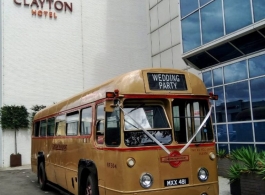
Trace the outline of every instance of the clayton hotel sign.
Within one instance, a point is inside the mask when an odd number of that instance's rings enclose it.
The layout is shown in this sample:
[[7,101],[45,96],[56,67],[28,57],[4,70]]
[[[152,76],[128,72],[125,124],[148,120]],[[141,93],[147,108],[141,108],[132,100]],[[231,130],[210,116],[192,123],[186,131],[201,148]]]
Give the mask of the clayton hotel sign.
[[44,17],[48,18],[52,18],[56,19],[57,17],[57,13],[64,11],[65,12],[71,12],[73,11],[73,7],[72,3],[65,2],[58,0],[14,0],[14,3],[19,6],[22,6],[31,8],[31,12],[32,16]]

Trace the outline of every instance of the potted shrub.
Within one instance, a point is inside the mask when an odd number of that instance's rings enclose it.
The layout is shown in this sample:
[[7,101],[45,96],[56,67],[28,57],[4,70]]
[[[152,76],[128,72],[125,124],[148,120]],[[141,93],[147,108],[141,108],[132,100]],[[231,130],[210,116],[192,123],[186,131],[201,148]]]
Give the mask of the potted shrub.
[[230,187],[230,193],[233,195],[241,195],[241,190],[240,179],[240,175],[243,168],[241,164],[234,162],[230,167],[228,171],[228,176]]
[[244,148],[243,146],[243,148],[235,150],[236,151],[231,152],[232,159],[236,161],[240,164],[241,164],[242,168],[240,172],[240,176],[241,194],[244,195],[261,195],[261,192],[265,192],[265,181],[261,179],[263,177],[259,174],[261,170],[260,160],[259,159],[260,154],[259,154],[251,147]]
[[228,178],[228,170],[231,165],[231,161],[228,154],[227,154],[226,150],[222,149],[221,149],[217,152],[218,162],[217,160],[218,171],[218,175],[220,176],[224,176],[222,177]]
[[15,131],[14,132],[15,153],[11,154],[10,157],[10,167],[21,166],[22,162],[21,156],[22,155],[17,152],[17,132],[19,129],[28,128],[29,122],[28,117],[29,115],[25,106],[14,106],[16,105],[8,106],[6,105],[1,108],[0,113],[1,117],[0,118],[0,122],[2,126],[2,129],[11,130]]

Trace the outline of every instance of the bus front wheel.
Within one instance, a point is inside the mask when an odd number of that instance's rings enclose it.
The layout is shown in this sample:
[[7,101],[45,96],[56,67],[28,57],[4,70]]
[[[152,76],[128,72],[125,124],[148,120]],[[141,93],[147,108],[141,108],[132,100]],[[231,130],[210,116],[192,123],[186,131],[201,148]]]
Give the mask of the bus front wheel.
[[46,186],[47,181],[46,176],[44,165],[44,164],[45,163],[41,162],[38,169],[38,181],[41,189],[44,190],[46,189],[47,185]]
[[96,182],[95,178],[91,175],[90,174],[87,178],[85,190],[85,195],[98,195],[97,189]]

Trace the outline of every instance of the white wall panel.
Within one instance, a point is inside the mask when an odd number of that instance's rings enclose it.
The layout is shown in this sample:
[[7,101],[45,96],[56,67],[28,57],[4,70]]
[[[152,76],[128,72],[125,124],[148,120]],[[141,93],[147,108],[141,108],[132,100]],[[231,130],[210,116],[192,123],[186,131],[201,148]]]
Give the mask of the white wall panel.
[[156,68],[160,68],[161,67],[160,62],[161,64],[160,54],[159,54],[157,55],[156,55],[152,57],[153,63],[153,67]]
[[179,44],[175,46],[172,49],[173,53],[172,51],[173,55],[173,68],[180,69],[187,69],[188,67],[182,59],[181,56],[181,44]]
[[149,0],[149,7],[150,5],[149,9],[150,8],[154,7],[157,3],[157,0]]
[[163,0],[162,2],[158,4],[158,15],[159,27],[160,27],[166,23],[170,21],[170,17],[169,4],[169,0]]
[[[9,105],[13,104],[20,105],[24,105],[28,108],[34,105],[39,104],[48,105],[66,98],[83,90],[103,82],[112,77],[133,70],[152,66],[150,52],[150,45],[147,34],[147,19],[146,15],[147,5],[146,1],[138,0],[91,0],[73,1],[73,12],[65,11],[58,12],[52,7],[52,12],[56,12],[57,18],[53,19],[43,16],[32,16],[31,9],[38,9],[34,6],[15,5],[14,1],[7,0],[3,0],[2,5],[3,26],[2,30],[3,34],[3,53],[2,57],[3,69],[3,104]],[[30,164],[30,133],[26,131],[22,131],[18,135],[19,145],[23,159],[22,164]],[[9,155],[14,151],[12,139],[14,139],[11,132],[3,132],[3,148],[1,147],[0,155],[3,155],[4,166],[9,166]],[[43,10],[49,10],[49,4],[45,2]]]
[[161,53],[161,67],[166,68],[173,68],[172,60],[173,56],[172,58],[172,53],[171,49],[169,49]]
[[[32,16],[30,7],[21,5],[20,7],[12,1],[5,0],[3,7],[3,74],[3,104],[9,105],[14,104],[23,104],[29,108],[33,105],[38,104],[50,105],[51,104],[76,93],[83,89],[82,83],[83,79],[82,64],[82,51],[81,28],[81,6],[80,2],[73,2],[73,12],[56,12],[58,19],[52,19],[42,16]],[[44,4],[44,10],[48,10],[49,4]],[[31,8],[36,10],[36,5]]]
[[158,10],[156,5],[155,7],[153,7],[150,11],[150,16],[151,28],[151,32],[157,29],[159,25],[158,22]]
[[175,18],[176,17],[179,15],[179,9],[178,0],[170,0],[170,15],[171,19]]
[[158,53],[159,53],[160,49],[159,46],[160,48],[159,44],[160,46],[159,39],[159,31],[157,30],[158,31],[154,31],[151,35],[151,39],[152,51],[152,55],[154,55]]
[[[121,0],[87,1],[83,0],[83,6],[89,9],[89,11],[83,11],[83,30],[84,38],[83,42],[84,54],[84,80],[85,88],[89,88],[95,85],[105,82],[105,80],[129,71],[141,68],[151,67],[151,59],[149,55],[147,31],[146,2],[141,0],[126,0],[128,1]],[[105,75],[102,77],[98,75]]]
[[171,29],[172,41],[172,45],[175,45],[180,43],[180,35],[179,22],[179,18],[176,18],[172,20],[171,23]]
[[167,25],[162,26],[159,30],[160,47],[160,52],[161,52],[171,47],[171,36],[170,23],[165,24]]

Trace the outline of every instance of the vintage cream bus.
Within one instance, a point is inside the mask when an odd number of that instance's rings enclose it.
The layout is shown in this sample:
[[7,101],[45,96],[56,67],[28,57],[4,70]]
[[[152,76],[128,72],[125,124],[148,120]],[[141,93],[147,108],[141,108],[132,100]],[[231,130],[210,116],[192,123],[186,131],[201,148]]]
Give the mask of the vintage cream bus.
[[212,108],[210,99],[217,99],[213,94],[208,94],[204,84],[199,78],[189,72],[173,69],[143,69],[130,72],[117,77],[101,85],[83,92],[40,111],[35,115],[32,133],[32,151],[31,155],[32,171],[37,174],[41,189],[45,189],[47,185],[59,186],[71,194],[86,195],[162,195],[219,195],[217,169],[217,165],[214,136],[210,117]]

